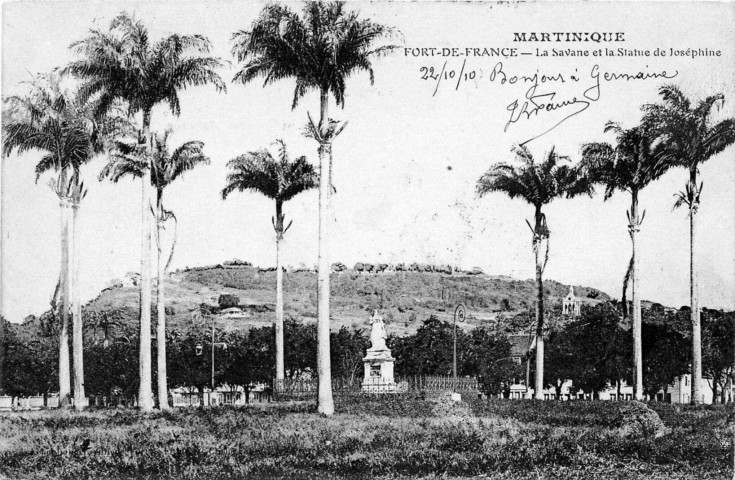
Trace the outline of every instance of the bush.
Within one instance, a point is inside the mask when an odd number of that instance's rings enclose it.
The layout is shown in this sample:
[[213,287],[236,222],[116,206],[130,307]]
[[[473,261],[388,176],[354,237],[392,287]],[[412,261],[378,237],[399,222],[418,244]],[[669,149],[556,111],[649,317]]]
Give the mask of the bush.
[[252,266],[252,263],[238,259],[234,259],[232,260],[223,262],[223,265],[228,266]]
[[623,404],[619,409],[616,419],[620,433],[624,437],[628,437],[657,438],[662,436],[668,431],[657,413],[642,402],[633,401]]
[[233,294],[221,294],[218,299],[219,307],[223,309],[235,307],[239,306],[239,297]]

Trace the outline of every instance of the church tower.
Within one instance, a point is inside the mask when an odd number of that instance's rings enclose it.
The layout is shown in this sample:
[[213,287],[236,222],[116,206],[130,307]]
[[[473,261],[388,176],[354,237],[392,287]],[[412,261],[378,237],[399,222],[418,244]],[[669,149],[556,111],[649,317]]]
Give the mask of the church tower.
[[571,286],[568,294],[565,298],[563,304],[563,315],[567,315],[569,316],[576,317],[580,316],[580,300],[576,298],[574,293],[573,286]]

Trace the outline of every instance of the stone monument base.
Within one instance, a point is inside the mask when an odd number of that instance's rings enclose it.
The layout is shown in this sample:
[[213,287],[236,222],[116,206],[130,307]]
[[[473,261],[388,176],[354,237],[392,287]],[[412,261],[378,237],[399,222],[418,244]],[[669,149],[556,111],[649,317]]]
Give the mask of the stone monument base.
[[363,358],[364,366],[364,379],[362,385],[362,391],[368,393],[396,393],[396,384],[394,380],[394,364],[395,360],[391,355],[389,349],[381,350],[368,349],[366,357]]

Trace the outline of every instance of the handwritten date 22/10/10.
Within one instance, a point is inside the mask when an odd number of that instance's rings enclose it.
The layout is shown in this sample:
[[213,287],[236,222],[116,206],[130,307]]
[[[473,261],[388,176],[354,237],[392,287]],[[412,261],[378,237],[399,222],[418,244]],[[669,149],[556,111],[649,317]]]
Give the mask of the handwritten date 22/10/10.
[[455,82],[455,90],[458,90],[461,82],[465,81],[474,80],[477,76],[477,72],[474,70],[469,70],[465,72],[466,62],[465,58],[458,73],[455,69],[447,69],[447,61],[444,62],[440,70],[437,71],[433,66],[429,67],[424,66],[420,68],[421,80],[432,80],[436,82],[436,85],[432,96],[435,96],[443,80]]

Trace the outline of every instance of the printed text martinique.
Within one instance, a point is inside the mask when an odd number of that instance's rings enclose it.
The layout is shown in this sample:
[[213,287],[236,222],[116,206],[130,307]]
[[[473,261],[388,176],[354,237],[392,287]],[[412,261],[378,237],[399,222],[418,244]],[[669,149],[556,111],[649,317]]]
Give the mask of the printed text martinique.
[[607,42],[624,42],[624,32],[523,32],[525,33],[514,32],[513,42]]

